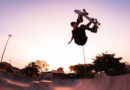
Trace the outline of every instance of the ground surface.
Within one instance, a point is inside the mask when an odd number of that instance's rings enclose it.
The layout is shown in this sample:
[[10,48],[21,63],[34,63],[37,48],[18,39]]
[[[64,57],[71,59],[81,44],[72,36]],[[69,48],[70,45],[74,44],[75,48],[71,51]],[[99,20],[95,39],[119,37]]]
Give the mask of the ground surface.
[[56,90],[75,90],[75,88],[69,87],[55,87]]
[[100,77],[100,78],[87,79],[65,80],[61,80],[45,81],[46,80],[40,81],[36,81],[35,79],[35,83],[33,79],[21,77],[20,78],[15,76],[4,74],[0,72],[0,90],[130,90],[130,74],[123,75],[111,77],[109,76]]

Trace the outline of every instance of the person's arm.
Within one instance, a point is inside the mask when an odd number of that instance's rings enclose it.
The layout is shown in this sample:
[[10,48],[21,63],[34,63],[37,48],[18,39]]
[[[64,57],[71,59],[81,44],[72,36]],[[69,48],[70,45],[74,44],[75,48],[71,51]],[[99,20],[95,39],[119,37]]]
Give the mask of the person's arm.
[[72,42],[73,38],[73,36],[72,36],[70,41],[67,43],[70,44]]

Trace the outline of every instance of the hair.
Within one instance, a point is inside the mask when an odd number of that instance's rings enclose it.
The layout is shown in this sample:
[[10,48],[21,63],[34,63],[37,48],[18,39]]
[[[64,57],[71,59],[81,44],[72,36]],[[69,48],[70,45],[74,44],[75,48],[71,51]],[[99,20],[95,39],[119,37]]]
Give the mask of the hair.
[[71,22],[71,26],[72,26],[77,23],[75,22]]

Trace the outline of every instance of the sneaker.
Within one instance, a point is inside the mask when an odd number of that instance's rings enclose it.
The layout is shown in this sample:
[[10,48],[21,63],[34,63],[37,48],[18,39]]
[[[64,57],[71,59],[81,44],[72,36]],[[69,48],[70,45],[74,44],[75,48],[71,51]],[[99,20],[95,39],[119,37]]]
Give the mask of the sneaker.
[[96,25],[94,25],[92,29],[92,32],[97,33],[98,26]]
[[94,21],[96,24],[100,25],[100,24],[96,18]]
[[83,9],[84,14],[87,15],[88,15],[88,12],[85,11],[87,10]]
[[91,22],[94,22],[95,19],[93,18],[91,18]]

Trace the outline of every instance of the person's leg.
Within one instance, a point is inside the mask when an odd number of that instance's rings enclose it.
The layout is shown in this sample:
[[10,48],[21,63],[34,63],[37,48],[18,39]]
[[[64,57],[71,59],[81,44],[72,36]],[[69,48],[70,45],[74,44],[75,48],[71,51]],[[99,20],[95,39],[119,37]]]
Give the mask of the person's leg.
[[97,33],[98,25],[97,24],[93,24],[95,25],[91,28],[88,26],[90,26],[92,22],[90,22],[86,25],[81,25],[80,28],[91,31],[91,32],[96,33]]
[[89,23],[85,25],[81,25],[80,28],[87,30],[92,31],[92,30],[93,29],[88,27],[92,24],[91,20]]
[[97,20],[92,18],[92,19],[94,22],[94,26],[91,28],[88,27],[88,30],[94,33],[97,33],[98,25],[98,24]]
[[78,16],[77,23],[78,24],[82,22],[83,22],[83,17],[80,13]]

